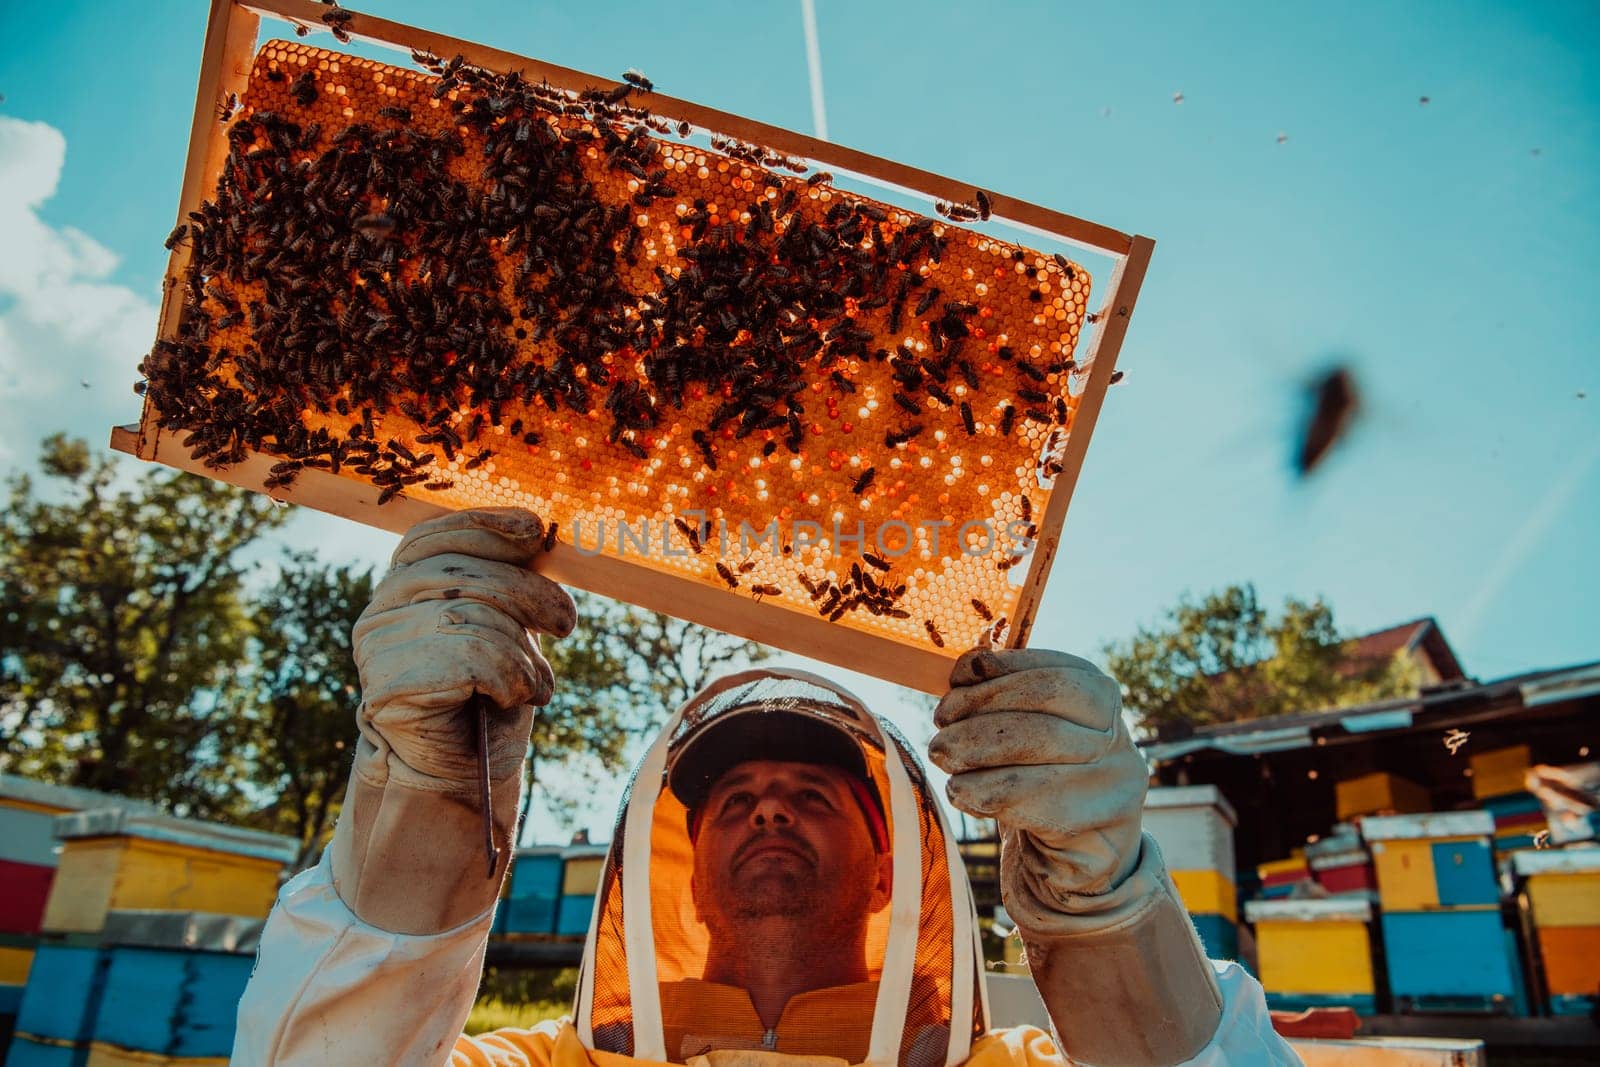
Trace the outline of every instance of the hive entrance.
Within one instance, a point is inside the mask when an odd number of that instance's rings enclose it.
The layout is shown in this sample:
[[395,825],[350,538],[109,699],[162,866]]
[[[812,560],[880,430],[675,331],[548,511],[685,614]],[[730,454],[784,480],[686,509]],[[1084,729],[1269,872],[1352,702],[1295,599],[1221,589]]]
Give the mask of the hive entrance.
[[1044,574],[1034,549],[1052,550],[1066,501],[1057,476],[1074,474],[1109,362],[1079,351],[1091,280],[1080,265],[845,190],[798,158],[714,135],[711,147],[649,94],[604,84],[592,94],[423,55],[416,71],[288,41],[271,41],[254,54],[232,115],[211,135],[214,170],[180,232],[164,335],[143,366],[149,384],[140,453],[194,467],[393,529],[437,508],[521,504],[560,526],[547,574],[924,688],[937,688],[951,658],[986,634],[1000,644],[1022,639]]

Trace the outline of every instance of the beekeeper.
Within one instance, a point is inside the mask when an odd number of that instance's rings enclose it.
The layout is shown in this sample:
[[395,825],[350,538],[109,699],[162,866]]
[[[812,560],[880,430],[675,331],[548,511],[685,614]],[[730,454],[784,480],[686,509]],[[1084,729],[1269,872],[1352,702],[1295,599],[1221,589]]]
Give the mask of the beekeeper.
[[804,671],[752,669],[717,680],[678,709],[641,761],[622,804],[590,926],[572,1018],[527,1029],[461,1037],[477,988],[501,877],[486,880],[474,733],[461,709],[475,690],[508,710],[492,724],[490,752],[496,843],[511,848],[533,707],[549,701],[556,683],[536,636],[569,634],[576,612],[565,590],[528,568],[541,548],[541,522],[522,509],[487,509],[442,515],[410,530],[353,633],[363,690],[354,771],[332,843],[317,866],[287,883],[265,927],[255,971],[240,1005],[234,1064],[622,1066],[633,1061],[796,1067],[865,1063],[911,1067],[1069,1062],[1101,1065],[1298,1063],[1272,1029],[1260,987],[1235,963],[1208,962],[1154,844],[1139,828],[1147,771],[1122,722],[1118,685],[1085,660],[1050,650],[973,650],[959,659],[938,710],[930,757],[952,775],[946,792],[959,809],[1000,823],[1002,893],[1054,1029],[990,1027],[971,894],[953,836],[910,745],[844,689]]

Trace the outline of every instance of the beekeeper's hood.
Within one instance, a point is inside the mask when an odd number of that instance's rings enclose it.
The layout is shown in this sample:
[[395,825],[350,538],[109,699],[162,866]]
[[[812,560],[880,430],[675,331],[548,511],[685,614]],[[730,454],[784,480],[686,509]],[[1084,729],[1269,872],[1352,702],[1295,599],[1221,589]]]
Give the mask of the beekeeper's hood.
[[[850,1058],[880,1067],[935,1067],[965,1062],[974,1039],[989,1028],[975,911],[955,838],[908,742],[848,691],[814,674],[788,669],[752,669],[721,678],[691,698],[671,717],[636,769],[622,803],[587,939],[574,1014],[578,1034],[587,1047],[642,1059],[683,1061],[679,1050],[665,1047],[661,988],[703,977],[709,941],[708,931],[695,914],[690,888],[693,865],[687,808],[668,786],[668,771],[712,727],[738,734],[759,726],[764,712],[782,711],[792,728],[798,715],[840,731],[849,744],[812,760],[852,766],[854,748],[884,807],[892,856],[892,899],[871,918],[867,939],[868,977],[877,980],[868,1045]],[[825,740],[812,728],[810,744]]]

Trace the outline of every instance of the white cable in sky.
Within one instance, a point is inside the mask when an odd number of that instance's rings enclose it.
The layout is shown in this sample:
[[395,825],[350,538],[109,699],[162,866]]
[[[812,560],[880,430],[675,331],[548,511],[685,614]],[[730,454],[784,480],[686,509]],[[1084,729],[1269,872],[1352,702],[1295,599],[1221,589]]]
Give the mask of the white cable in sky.
[[809,73],[814,136],[820,140],[828,140],[822,80],[822,72],[815,13],[814,0],[801,0]]
[[1489,609],[1507,582],[1565,512],[1600,456],[1600,443],[1578,456],[1561,477],[1553,484],[1511,537],[1499,557],[1488,570],[1481,584],[1461,612],[1453,630],[1458,641],[1466,642],[1484,620]]

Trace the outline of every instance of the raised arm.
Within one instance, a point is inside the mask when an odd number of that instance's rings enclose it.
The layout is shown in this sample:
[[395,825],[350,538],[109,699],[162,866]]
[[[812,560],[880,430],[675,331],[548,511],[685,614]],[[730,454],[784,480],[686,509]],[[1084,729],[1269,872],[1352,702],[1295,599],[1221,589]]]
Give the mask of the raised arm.
[[[233,1063],[243,1065],[357,1062],[434,1065],[445,1063],[475,996],[489,924],[514,841],[523,765],[535,707],[553,696],[554,674],[540,652],[537,634],[565,636],[575,624],[575,606],[562,588],[529,569],[542,548],[542,523],[525,509],[499,508],[452,513],[418,525],[403,538],[354,631],[354,651],[362,686],[354,769],[334,837],[320,864],[287,884],[267,924],[255,972],[241,1002]],[[492,878],[486,876],[475,719],[464,710],[475,691],[501,709],[487,725],[494,837],[502,858]]]
[[1208,961],[1153,840],[1141,833],[1148,771],[1124,724],[1118,683],[1087,661],[1055,650],[976,650],[962,655],[953,670],[951,691],[939,703],[929,758],[952,775],[947,792],[953,804],[970,815],[996,818],[1002,835],[1001,886],[1005,907],[1022,935],[1032,975],[1053,1021],[1061,1048],[1075,1062],[1103,1067],[1153,1067],[1183,1063],[1271,1065],[1299,1061],[1273,1033],[1258,986],[1234,964],[1220,976]]

